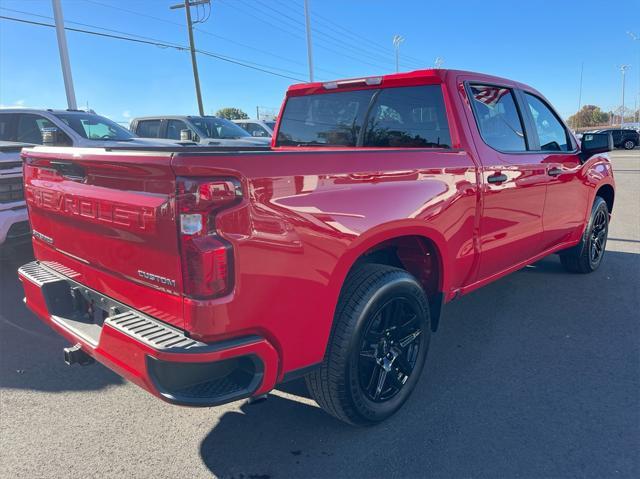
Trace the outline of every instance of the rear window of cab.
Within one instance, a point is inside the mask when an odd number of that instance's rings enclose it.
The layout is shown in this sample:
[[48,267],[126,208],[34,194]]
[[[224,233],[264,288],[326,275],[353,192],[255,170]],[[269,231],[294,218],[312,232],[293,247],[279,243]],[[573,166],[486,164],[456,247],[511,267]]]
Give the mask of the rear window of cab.
[[281,117],[276,146],[352,147],[409,148],[451,148],[451,142],[441,85],[424,85],[420,86],[343,91],[288,97]]

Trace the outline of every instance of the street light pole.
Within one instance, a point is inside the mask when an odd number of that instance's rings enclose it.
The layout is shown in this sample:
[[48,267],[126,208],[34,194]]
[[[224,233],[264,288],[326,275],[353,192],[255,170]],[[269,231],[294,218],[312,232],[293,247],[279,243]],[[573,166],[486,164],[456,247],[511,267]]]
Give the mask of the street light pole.
[[204,116],[204,111],[201,92],[196,56],[196,52],[194,40],[190,7],[210,3],[210,0],[198,0],[196,1],[184,0],[184,4],[179,4],[171,6],[170,9],[185,8],[187,26],[189,41],[193,73],[196,93],[199,112],[199,116]]
[[52,0],[52,4],[58,45],[64,83],[68,108],[73,110],[77,110],[77,106],[71,71],[64,24],[64,20],[60,0]]
[[308,60],[309,78],[309,82],[313,82],[314,80],[313,62],[312,43],[312,36],[310,18],[310,12],[308,2],[308,0],[304,0],[304,8],[305,20],[306,32],[307,48]]
[[[638,90],[636,98],[636,107],[635,116],[636,122],[640,122],[640,105],[638,105],[638,100],[640,100],[640,44],[639,42],[638,55]],[[627,33],[634,42],[638,42],[640,40],[640,36],[633,32],[627,30]]]
[[400,35],[394,35],[392,42],[395,49],[395,63],[396,73],[400,72],[399,71],[399,51],[400,45],[403,41],[404,43],[404,39],[405,38]]
[[577,129],[579,126],[579,116],[581,108],[581,101],[583,85],[583,78],[584,62],[582,62],[581,65],[580,78],[579,91],[578,106],[576,118],[576,124],[574,124],[574,129]]
[[622,96],[621,125],[621,127],[624,122],[625,106],[625,78],[626,70],[630,68],[630,65],[621,65],[620,70],[622,74]]

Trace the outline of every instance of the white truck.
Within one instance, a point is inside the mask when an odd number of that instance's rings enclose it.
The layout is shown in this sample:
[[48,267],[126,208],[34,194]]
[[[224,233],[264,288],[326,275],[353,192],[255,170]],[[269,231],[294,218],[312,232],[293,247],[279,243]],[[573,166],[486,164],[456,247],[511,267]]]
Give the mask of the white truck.
[[0,248],[29,239],[30,235],[26,204],[24,199],[22,175],[22,165],[20,154],[22,147],[34,146],[30,144],[0,141]]

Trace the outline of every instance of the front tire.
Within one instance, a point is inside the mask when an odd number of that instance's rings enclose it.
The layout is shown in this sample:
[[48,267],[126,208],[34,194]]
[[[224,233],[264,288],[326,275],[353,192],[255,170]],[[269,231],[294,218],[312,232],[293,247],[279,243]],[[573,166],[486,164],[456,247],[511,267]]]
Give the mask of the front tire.
[[635,148],[635,142],[632,140],[626,140],[623,144],[624,149],[629,150],[631,150]]
[[398,411],[410,395],[419,380],[427,354],[431,334],[428,302],[423,289],[414,277],[404,270],[379,264],[364,264],[357,267],[348,275],[337,306],[332,333],[322,366],[306,377],[307,386],[312,396],[323,409],[335,417],[350,424],[363,426],[379,423]]
[[608,235],[609,215],[609,211],[606,203],[602,197],[596,197],[593,205],[591,215],[586,230],[580,243],[575,247],[565,252],[560,255],[561,262],[565,269],[570,272],[583,274],[590,273],[598,269],[603,259]]

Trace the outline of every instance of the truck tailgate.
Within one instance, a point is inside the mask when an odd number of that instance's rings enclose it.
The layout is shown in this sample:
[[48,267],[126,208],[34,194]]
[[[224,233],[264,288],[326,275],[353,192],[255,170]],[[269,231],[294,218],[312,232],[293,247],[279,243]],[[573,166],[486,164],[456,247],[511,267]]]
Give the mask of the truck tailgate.
[[171,166],[171,154],[163,152],[134,152],[87,149],[50,148],[45,151],[27,150],[23,152],[25,192],[34,239],[34,249],[39,260],[49,259],[52,264],[58,263],[84,277],[81,281],[88,286],[99,288],[106,294],[144,310],[153,307],[149,314],[182,328],[181,302],[182,280],[175,208],[176,181]]

